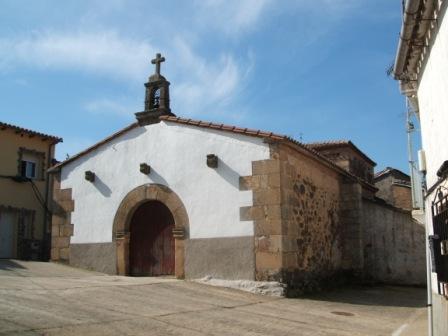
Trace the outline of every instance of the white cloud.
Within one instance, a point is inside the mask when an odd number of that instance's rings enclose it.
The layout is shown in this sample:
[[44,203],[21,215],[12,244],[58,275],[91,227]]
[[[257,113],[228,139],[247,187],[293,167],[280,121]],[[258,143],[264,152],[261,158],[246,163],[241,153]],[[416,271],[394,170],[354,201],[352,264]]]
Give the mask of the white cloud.
[[235,34],[241,33],[253,29],[259,22],[262,15],[273,1],[271,0],[197,0],[195,3],[198,9],[196,14],[199,21],[206,26],[216,28],[226,33]]
[[[192,115],[211,107],[221,106],[232,99],[248,72],[241,71],[241,67],[232,55],[227,53],[222,53],[212,60],[208,60],[197,53],[191,44],[181,37],[172,38],[168,47],[156,49],[145,40],[131,39],[119,35],[110,31],[104,31],[69,33],[56,33],[47,31],[23,38],[9,39],[0,39],[0,67],[20,67],[24,65],[41,69],[80,71],[122,81],[131,81],[131,83],[142,83],[153,70],[150,61],[156,50],[165,50],[164,54],[169,62],[168,77],[175,82],[172,91],[173,102],[178,102],[178,106],[185,113]],[[128,115],[135,110],[140,101],[135,104],[123,98],[118,97],[104,97],[85,104],[84,108],[90,112],[120,116]]]
[[146,41],[124,38],[111,31],[65,33],[58,33],[47,31],[34,34],[25,38],[5,39],[0,39],[0,69],[14,66],[18,64],[48,69],[64,69],[68,68],[97,73],[115,77],[135,80],[142,79],[143,74],[148,71],[148,59],[156,50]]
[[217,113],[222,107],[227,105],[237,98],[239,91],[244,88],[248,74],[253,66],[253,58],[249,56],[247,62],[246,71],[243,71],[243,62],[237,62],[233,56],[229,54],[221,54],[216,61],[209,61],[194,52],[194,50],[184,40],[177,38],[174,44],[173,57],[181,68],[177,73],[179,78],[175,78],[176,84],[173,88],[173,94],[176,110],[180,111],[185,114],[192,115],[200,113],[205,111],[210,114]]

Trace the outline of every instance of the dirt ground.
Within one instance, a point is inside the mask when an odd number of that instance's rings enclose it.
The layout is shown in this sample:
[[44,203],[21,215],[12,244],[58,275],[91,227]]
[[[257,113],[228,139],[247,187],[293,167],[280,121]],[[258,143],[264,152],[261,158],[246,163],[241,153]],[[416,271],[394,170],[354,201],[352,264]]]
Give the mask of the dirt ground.
[[298,299],[275,298],[168,278],[140,278],[112,276],[81,270],[58,264],[9,260],[0,260],[0,335],[217,335],[326,335],[391,335],[396,336],[425,335],[425,289],[404,287],[377,287],[347,288]]

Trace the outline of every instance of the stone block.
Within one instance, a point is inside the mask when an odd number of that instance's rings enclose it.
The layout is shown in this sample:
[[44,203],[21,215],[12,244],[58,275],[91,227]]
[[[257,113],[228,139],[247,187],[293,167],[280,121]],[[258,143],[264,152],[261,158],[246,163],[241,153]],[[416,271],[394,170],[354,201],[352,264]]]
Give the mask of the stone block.
[[157,194],[159,189],[152,186],[147,186],[145,192],[145,198],[149,200],[156,200],[157,198]]
[[61,248],[59,251],[59,259],[67,261],[69,260],[70,250],[70,248],[68,247],[64,248]]
[[278,252],[279,253],[261,252],[257,252],[256,255],[256,269],[259,270],[274,269],[278,269],[282,267],[282,253]]
[[179,199],[177,195],[171,192],[165,202],[165,205],[169,208],[171,212],[175,212],[178,208],[182,206]]
[[280,188],[281,178],[280,179],[280,174],[276,173],[274,174],[269,174],[268,177],[268,186],[271,188]]
[[280,205],[269,205],[264,207],[265,209],[265,213],[266,219],[271,220],[280,220],[282,217],[282,206]]
[[294,177],[296,175],[296,171],[295,167],[288,163],[283,163],[282,166],[282,175],[284,175],[290,178]]
[[56,193],[59,189],[60,191],[60,172],[58,173],[53,174],[49,175],[52,176],[53,188],[53,192]]
[[187,232],[188,224],[188,216],[184,207],[180,207],[175,211],[173,212],[173,216],[175,221],[175,225],[178,226],[184,227],[186,229],[185,234],[185,238],[188,238],[188,230]]
[[269,160],[265,160],[255,161],[252,162],[252,174],[255,175],[260,175],[278,173],[280,172],[280,161],[276,160],[270,159]]
[[240,180],[240,190],[249,190],[264,189],[269,187],[268,184],[268,175],[257,175],[253,176],[249,176],[241,177]]
[[60,201],[67,200],[72,200],[72,189],[70,188],[66,188],[68,189],[60,189],[54,192],[54,198]]
[[141,187],[135,189],[127,195],[120,206],[120,208],[122,208],[128,210],[132,209],[134,206],[138,204],[143,200],[147,199],[146,194],[146,192],[147,188]]
[[242,221],[261,220],[265,218],[264,211],[264,210],[262,206],[247,206],[245,207],[240,207],[240,221]]
[[120,275],[124,275],[128,274],[128,264],[129,240],[127,239],[123,239],[121,240],[117,240],[116,242],[117,264],[117,274]]
[[253,201],[254,205],[273,205],[280,204],[281,202],[281,197],[280,188],[272,188],[274,189],[259,190],[255,190],[253,193]]
[[185,261],[185,241],[183,240],[176,239],[175,242],[175,274],[176,278],[180,279],[184,279],[185,277],[185,271],[184,267]]
[[280,235],[266,235],[268,236],[263,236],[255,237],[255,248],[257,252],[269,252],[274,253],[281,252],[282,250],[282,236]]
[[266,219],[262,220],[258,220],[254,222],[254,226],[255,234],[256,236],[269,235],[273,235],[277,234],[278,235],[282,234],[282,221],[280,220],[269,220]]
[[166,203],[170,197],[172,193],[164,190],[159,190],[157,194],[157,200],[165,204],[167,204]]
[[74,209],[75,205],[73,200],[60,200],[62,201],[58,201],[59,206],[65,211],[67,212],[71,212],[75,210]]
[[71,237],[73,234],[74,225],[72,224],[66,224],[61,227],[61,236],[66,237]]
[[59,248],[51,248],[51,259],[52,261],[56,261],[59,260]]
[[265,189],[269,188],[268,177],[270,175],[263,174],[265,175],[257,175],[254,177],[258,180],[259,188],[260,189]]
[[60,226],[58,225],[54,225],[53,223],[51,231],[51,236],[54,237],[59,237],[60,235]]
[[52,218],[52,225],[61,226],[59,225],[64,225],[66,222],[66,218],[61,216],[53,215]]
[[254,176],[240,176],[239,179],[239,190],[242,191],[251,190],[257,188],[258,188],[258,183],[254,183],[259,181],[257,180],[259,179],[254,178]]
[[50,204],[51,212],[52,210],[53,217],[57,216],[58,217],[64,218],[66,214],[65,210],[64,210],[58,202],[60,201],[52,200]]
[[125,226],[126,220],[130,210],[119,207],[119,208],[115,215],[114,220],[114,229],[118,231],[123,231]]
[[70,241],[70,237],[53,237],[52,242],[52,247],[57,248],[62,248],[69,247]]

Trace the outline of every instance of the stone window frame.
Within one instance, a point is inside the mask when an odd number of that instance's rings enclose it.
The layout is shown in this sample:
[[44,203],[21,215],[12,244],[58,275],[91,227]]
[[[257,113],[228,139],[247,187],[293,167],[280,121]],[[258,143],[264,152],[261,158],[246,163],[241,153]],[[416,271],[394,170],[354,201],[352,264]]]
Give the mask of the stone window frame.
[[[31,149],[24,147],[19,147],[18,153],[18,157],[17,176],[22,176],[21,171],[21,166],[24,153],[25,154],[33,155],[36,156],[39,162],[37,165],[36,169],[36,173],[37,177],[32,180],[43,181],[45,180],[46,156],[45,152],[42,152],[37,150]],[[39,169],[39,172],[37,172],[37,169]]]

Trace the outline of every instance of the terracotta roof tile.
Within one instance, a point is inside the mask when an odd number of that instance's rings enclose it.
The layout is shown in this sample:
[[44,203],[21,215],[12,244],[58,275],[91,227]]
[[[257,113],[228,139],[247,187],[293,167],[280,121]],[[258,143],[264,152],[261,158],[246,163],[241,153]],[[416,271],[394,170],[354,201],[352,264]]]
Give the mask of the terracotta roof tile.
[[[291,137],[271,132],[245,128],[242,128],[229,125],[212,123],[213,122],[205,122],[197,120],[188,119],[172,116],[162,116],[158,118],[163,121],[196,126],[197,127],[213,129],[218,130],[262,138],[275,140],[279,141],[283,141],[308,152],[310,154],[337,171],[356,180],[360,180],[357,177],[338,166],[336,164],[314,149],[312,145],[308,144],[306,145],[296,140]],[[49,171],[53,171],[69,162],[73,161],[117,137],[126,132],[138,126],[139,124],[135,123],[119,131],[105,139],[74,156],[52,167]]]
[[51,167],[48,171],[49,172],[54,172],[60,167],[70,162],[74,161],[80,157],[85,155],[114,139],[130,130],[134,129],[134,128],[138,127],[138,123],[136,122],[114,133],[108,137],[82,151],[66,160],[59,163]]
[[[207,125],[196,122],[193,125],[200,127],[215,129],[235,133],[280,141],[284,141],[293,145],[301,148],[341,173],[354,179],[359,180],[359,178],[347,171],[337,165],[314,148],[309,144],[304,144],[288,136],[265,131],[245,128],[241,128],[223,124],[217,124],[211,123]],[[166,121],[192,125],[191,119],[184,119],[179,117],[167,116],[161,116],[160,119]],[[350,141],[328,141],[320,143],[345,145],[350,144],[357,149]],[[371,185],[367,184],[371,188],[375,188]],[[363,155],[364,155],[359,149],[357,150]]]
[[317,151],[334,148],[343,147],[350,147],[367,161],[371,163],[372,165],[376,166],[376,163],[371,159],[362,151],[355,145],[349,140],[333,140],[329,141],[317,142],[308,143],[305,145]]
[[49,139],[54,141],[55,143],[62,142],[63,139],[59,137],[46,134],[35,131],[21,127],[14,125],[2,122],[0,122],[0,130],[10,129],[16,131],[16,133],[22,133],[27,134],[31,136],[37,136],[42,138],[43,139]]

